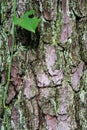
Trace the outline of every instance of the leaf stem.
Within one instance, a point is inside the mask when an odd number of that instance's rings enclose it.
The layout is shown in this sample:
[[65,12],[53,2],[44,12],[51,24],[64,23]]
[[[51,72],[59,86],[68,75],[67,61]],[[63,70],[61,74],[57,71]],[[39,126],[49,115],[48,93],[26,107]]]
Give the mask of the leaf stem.
[[[3,99],[4,115],[4,122],[6,122],[6,126],[5,126],[7,130],[10,130],[9,121],[9,119],[8,114],[9,116],[8,110],[6,105],[7,93],[9,86],[11,78],[11,69],[13,57],[14,48],[15,42],[15,26],[13,22],[12,24],[11,34],[12,36],[12,47],[10,59],[8,66],[8,73],[7,78],[7,82],[5,86],[5,89]],[[13,0],[13,15],[17,16],[16,15],[16,0]]]
[[[10,59],[10,61],[8,65],[8,71],[7,82],[5,88],[3,100],[3,105],[5,108],[5,103],[6,101],[8,88],[10,83],[11,73],[11,68],[13,57],[14,48],[15,40],[15,33],[14,35],[15,31],[15,27],[13,22],[12,25],[11,33],[12,37],[12,49]],[[14,14],[16,14],[15,9],[16,9],[16,5],[15,4],[16,4],[16,0],[14,0],[14,7],[13,10]]]

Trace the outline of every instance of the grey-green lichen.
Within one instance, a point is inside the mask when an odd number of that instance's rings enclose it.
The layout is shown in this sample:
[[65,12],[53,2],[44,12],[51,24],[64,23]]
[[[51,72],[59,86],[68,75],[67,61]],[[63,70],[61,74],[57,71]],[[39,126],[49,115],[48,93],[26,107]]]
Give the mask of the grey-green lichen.
[[62,27],[63,21],[62,13],[60,5],[59,6],[57,10],[58,14],[57,12],[57,18],[55,22],[54,20],[51,24],[52,30],[52,44],[54,45],[58,45],[59,42],[60,44],[60,35]]
[[[0,3],[1,5],[1,11],[0,9],[1,13],[1,22],[3,22],[3,25],[0,25],[0,83],[1,81],[0,86],[0,100],[1,98],[0,103],[0,117],[2,117],[2,115],[4,111],[5,108],[3,108],[3,101],[4,95],[3,97],[4,92],[4,88],[6,83],[6,77],[4,77],[8,75],[4,72],[7,71],[7,67],[9,62],[11,62],[9,60],[10,56],[9,51],[8,44],[7,40],[8,42],[8,35],[7,31],[8,27],[8,22],[6,18],[6,13],[5,13],[7,10],[7,5],[4,1]],[[9,115],[8,110],[6,107],[6,115],[10,116]],[[1,118],[1,122],[4,123],[5,119],[6,118],[3,119]],[[6,121],[6,125],[9,127],[7,123]],[[5,125],[1,126],[4,127],[4,126]],[[8,122],[8,119],[7,120]]]

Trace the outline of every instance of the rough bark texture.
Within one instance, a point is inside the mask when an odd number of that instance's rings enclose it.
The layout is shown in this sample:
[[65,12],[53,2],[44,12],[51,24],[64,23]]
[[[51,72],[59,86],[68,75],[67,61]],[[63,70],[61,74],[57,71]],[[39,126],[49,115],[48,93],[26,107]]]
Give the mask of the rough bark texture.
[[[27,10],[33,9],[36,10],[36,15],[41,18],[41,21],[35,35],[23,29],[16,27],[15,38],[16,36],[16,42],[13,60],[11,70],[11,79],[8,91],[6,103],[9,109],[8,113],[10,130],[87,130],[87,1],[85,0],[27,0],[18,0],[17,5],[17,10],[19,17]],[[9,59],[8,55],[12,48],[11,24],[12,26],[11,17],[13,4],[11,0],[8,3],[0,2],[1,6],[1,16],[0,27],[1,31],[0,38],[0,74],[0,97],[3,100],[2,94],[4,90],[6,82],[7,73],[7,68]],[[1,128],[8,128],[7,122],[3,122],[4,115],[2,101],[0,101],[0,124]]]

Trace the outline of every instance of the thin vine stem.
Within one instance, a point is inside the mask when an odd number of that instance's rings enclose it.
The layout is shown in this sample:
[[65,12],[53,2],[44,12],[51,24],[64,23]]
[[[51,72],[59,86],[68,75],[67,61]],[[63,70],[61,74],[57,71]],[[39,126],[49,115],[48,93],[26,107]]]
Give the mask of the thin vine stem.
[[[13,22],[12,25],[11,33],[12,37],[12,48],[11,52],[10,61],[8,65],[8,69],[7,82],[5,88],[4,95],[3,104],[5,108],[5,103],[6,101],[8,88],[10,83],[11,73],[11,69],[13,57],[14,48],[15,42],[15,26]],[[14,3],[12,4],[14,5],[13,8],[13,15],[16,15],[16,0],[13,0]]]
[[[8,73],[7,78],[7,82],[5,86],[5,89],[3,97],[3,101],[4,113],[4,123],[6,123],[6,126],[5,126],[7,130],[10,130],[9,121],[9,116],[8,118],[9,113],[8,115],[8,109],[6,105],[7,94],[10,83],[11,77],[11,69],[12,65],[13,55],[15,43],[15,26],[13,22],[12,24],[11,34],[12,36],[12,47],[10,59],[8,66]],[[13,0],[13,15],[17,16],[16,15],[16,0]]]

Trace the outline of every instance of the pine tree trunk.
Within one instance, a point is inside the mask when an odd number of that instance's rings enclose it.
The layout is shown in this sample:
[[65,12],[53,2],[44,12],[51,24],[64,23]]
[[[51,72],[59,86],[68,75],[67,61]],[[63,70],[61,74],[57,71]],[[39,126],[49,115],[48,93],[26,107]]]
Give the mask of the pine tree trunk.
[[[14,2],[12,0],[8,2],[4,0],[0,2],[0,18],[1,16],[0,25],[0,80],[0,124],[1,130],[63,130],[87,130],[87,68],[87,2],[84,0],[33,0],[24,1],[18,0],[17,3],[17,15],[20,17],[28,10],[34,9],[36,12],[36,16],[40,18],[41,20],[35,34],[27,31],[17,26],[15,28],[14,37],[15,45],[13,53],[10,77],[10,81],[8,81],[9,70],[8,69],[9,65],[9,61],[12,51],[12,44],[13,40],[12,31],[12,26],[13,24],[11,19],[13,12]],[[9,83],[6,97],[4,99],[6,88],[7,81]],[[3,104],[3,100],[6,98],[5,104]]]

